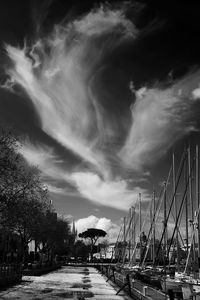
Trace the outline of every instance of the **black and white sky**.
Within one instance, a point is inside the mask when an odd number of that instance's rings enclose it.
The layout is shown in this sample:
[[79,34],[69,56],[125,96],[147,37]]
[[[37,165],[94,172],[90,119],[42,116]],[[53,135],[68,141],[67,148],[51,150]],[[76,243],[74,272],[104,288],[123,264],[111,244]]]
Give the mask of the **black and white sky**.
[[172,149],[177,153],[177,160],[185,142],[194,144],[199,142],[200,85],[200,14],[199,5],[192,1],[128,1],[66,1],[8,0],[0,2],[0,37],[1,41],[0,64],[1,71],[0,108],[0,118],[2,122],[12,126],[22,142],[21,152],[28,162],[37,165],[41,172],[44,183],[48,185],[51,197],[58,213],[75,219],[80,230],[90,227],[100,227],[114,234],[118,229],[120,219],[137,200],[141,191],[144,211],[151,196],[152,190],[158,188],[161,181],[165,180],[170,164]]

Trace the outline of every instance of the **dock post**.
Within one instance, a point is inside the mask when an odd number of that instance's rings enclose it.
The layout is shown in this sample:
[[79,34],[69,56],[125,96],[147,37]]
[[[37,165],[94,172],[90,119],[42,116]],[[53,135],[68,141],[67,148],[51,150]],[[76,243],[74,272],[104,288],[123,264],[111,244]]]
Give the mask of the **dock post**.
[[116,295],[118,295],[121,291],[125,289],[126,286],[128,286],[128,290],[130,297],[131,295],[131,287],[130,283],[129,274],[127,274],[126,277],[126,281],[124,285],[117,291]]
[[114,283],[116,283],[115,276],[115,271],[113,267],[113,279]]
[[172,289],[169,289],[168,292],[169,298],[170,300],[174,300],[174,293]]
[[128,286],[129,294],[131,297],[131,288],[130,279],[130,275],[128,274],[127,273],[126,278]]

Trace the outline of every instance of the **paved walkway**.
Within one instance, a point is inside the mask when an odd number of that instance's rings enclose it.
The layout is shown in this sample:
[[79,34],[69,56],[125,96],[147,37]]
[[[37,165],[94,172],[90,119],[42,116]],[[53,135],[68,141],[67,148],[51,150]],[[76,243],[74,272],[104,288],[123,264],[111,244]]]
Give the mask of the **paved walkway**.
[[62,267],[61,269],[39,277],[30,277],[24,276],[21,284],[15,286],[3,291],[0,291],[0,299],[4,299],[15,300],[19,299],[24,300],[38,300],[43,299],[47,300],[56,299],[77,299],[82,300],[86,299],[107,300],[118,300],[127,299],[125,300],[132,299],[121,292],[120,295],[116,296],[116,289],[107,282],[105,277],[100,274],[96,269],[91,267],[87,268],[83,267]]

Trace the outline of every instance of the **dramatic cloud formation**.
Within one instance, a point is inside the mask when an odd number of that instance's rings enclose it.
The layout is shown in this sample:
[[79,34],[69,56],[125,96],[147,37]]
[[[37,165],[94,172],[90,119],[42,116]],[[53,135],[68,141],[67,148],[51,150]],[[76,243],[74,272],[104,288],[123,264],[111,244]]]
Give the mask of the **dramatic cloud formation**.
[[[50,183],[46,183],[50,192],[58,194],[71,194],[83,197],[100,206],[107,206],[126,211],[130,206],[135,204],[138,198],[139,192],[142,192],[144,201],[148,201],[149,197],[146,190],[136,187],[130,189],[126,181],[117,179],[114,181],[104,180],[97,174],[89,172],[72,172],[70,173],[62,168],[62,160],[59,160],[52,148],[40,145],[35,146],[28,141],[20,148],[20,152],[30,164],[37,165],[39,169],[45,177],[45,180],[52,179],[54,184]],[[69,192],[67,187],[62,184],[62,188],[55,185],[61,181],[64,183],[74,186],[78,192]]]
[[[5,87],[12,87],[16,84],[20,85],[28,95],[34,106],[41,123],[42,130],[71,152],[80,158],[83,163],[67,171],[61,165],[59,160],[52,150],[26,144],[21,151],[28,161],[37,164],[45,175],[56,181],[63,181],[71,185],[79,192],[81,196],[96,204],[126,210],[136,202],[139,191],[143,194],[144,201],[150,199],[146,190],[137,185],[133,186],[134,182],[140,182],[148,168],[170,148],[176,141],[195,129],[198,118],[196,114],[196,104],[199,99],[199,90],[200,72],[194,72],[177,81],[153,84],[135,91],[133,82],[132,90],[132,103],[130,111],[130,90],[131,74],[127,75],[125,85],[127,94],[120,94],[121,100],[120,112],[115,115],[117,104],[115,100],[117,86],[109,90],[113,77],[119,73],[110,75],[107,85],[103,83],[102,74],[112,66],[112,58],[119,50],[130,43],[132,48],[140,35],[133,22],[126,18],[122,10],[115,10],[101,7],[74,21],[64,25],[56,25],[52,34],[36,41],[34,45],[21,49],[7,45],[6,49],[12,64],[6,71],[10,78],[6,83]],[[65,188],[50,184],[51,191],[55,193],[65,192]],[[137,180],[133,179],[131,184],[126,178],[134,175]],[[127,113],[122,117],[121,106]],[[118,76],[119,87],[122,77]],[[108,88],[110,97],[106,98]],[[121,70],[123,64],[116,67]]]
[[49,192],[51,193],[65,195],[67,194],[67,190],[66,189],[54,186],[48,183],[47,186]]
[[19,148],[19,151],[30,164],[35,165],[38,167],[38,168],[45,176],[53,178],[59,180],[66,180],[67,175],[68,174],[63,171],[61,172],[60,164],[61,166],[62,162],[55,154],[52,148],[42,145],[36,144],[38,145],[34,145],[29,141],[27,140],[23,142],[23,146]]
[[[60,26],[56,26],[53,34],[49,38],[39,41],[33,46],[30,52],[27,48],[21,50],[7,45],[8,54],[15,66],[8,71],[12,82],[20,84],[28,94],[33,103],[42,123],[42,129],[63,145],[89,163],[105,176],[108,176],[107,172],[106,157],[99,149],[101,142],[101,137],[106,135],[106,127],[100,128],[103,123],[103,115],[99,104],[91,96],[87,83],[90,77],[96,72],[95,68],[103,63],[102,59],[127,38],[133,38],[136,34],[136,30],[130,21],[126,20],[122,12],[118,11],[105,10],[102,8],[97,11],[92,12],[82,19],[66,25],[65,27]],[[50,47],[49,55],[45,51],[45,47]],[[108,132],[113,131],[108,127]],[[115,35],[111,35],[114,30]]]
[[140,191],[143,195],[143,200],[149,201],[149,197],[146,190],[136,187],[129,189],[126,180],[104,181],[96,174],[79,172],[80,173],[72,173],[72,177],[80,193],[81,194],[91,201],[99,205],[109,206],[112,207],[123,210],[128,210],[131,206],[136,204],[138,197]]
[[101,229],[107,232],[106,239],[109,239],[110,242],[116,242],[117,237],[119,233],[120,227],[121,226],[114,223],[109,219],[105,218],[97,218],[96,216],[92,215],[86,218],[80,219],[75,222],[75,223],[78,233],[80,233],[88,229],[89,228],[96,228]]
[[66,187],[61,187],[56,185],[60,182],[71,182],[70,177],[68,173],[62,168],[63,161],[56,156],[53,149],[45,145],[37,144],[37,146],[32,144],[29,140],[24,140],[22,147],[19,148],[19,151],[27,161],[29,164],[37,166],[43,176],[44,182],[48,188],[49,192],[56,194],[69,195],[75,194]]
[[124,146],[120,152],[120,157],[127,166],[136,170],[141,170],[144,166],[152,164],[152,161],[156,161],[160,157],[179,139],[188,133],[195,130],[197,120],[197,116],[195,119],[195,109],[196,109],[194,100],[199,100],[200,96],[199,89],[193,90],[194,86],[198,86],[200,79],[200,73],[199,71],[187,76],[170,87],[166,88],[157,87],[153,88],[143,88],[136,92],[137,97],[135,103],[132,108],[132,116],[133,120],[128,137]]

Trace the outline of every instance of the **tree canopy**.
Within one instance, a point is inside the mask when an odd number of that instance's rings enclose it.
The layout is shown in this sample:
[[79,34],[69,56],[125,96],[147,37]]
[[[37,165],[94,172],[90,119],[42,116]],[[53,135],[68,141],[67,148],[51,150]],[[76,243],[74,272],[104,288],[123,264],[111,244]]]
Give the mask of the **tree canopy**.
[[88,237],[91,241],[93,245],[95,245],[97,241],[100,237],[105,237],[107,233],[104,230],[100,229],[92,228],[90,228],[85,231],[79,234],[79,237],[82,238],[87,239]]
[[[17,235],[21,242],[21,246],[23,259],[25,262],[28,249],[28,243],[34,239],[36,246],[36,250],[51,252],[56,251],[63,250],[70,239],[70,229],[69,222],[58,218],[50,201],[47,187],[42,182],[39,170],[34,166],[29,165],[22,155],[18,151],[20,144],[9,129],[0,129],[0,236],[0,249],[4,248],[5,243],[4,240],[10,240],[12,235]],[[3,252],[10,251],[4,249]],[[5,256],[0,253],[0,256]]]
[[79,233],[79,236],[80,238],[89,239],[91,243],[91,250],[90,252],[92,258],[92,256],[93,250],[95,245],[97,241],[100,237],[105,237],[107,233],[104,230],[95,228],[90,228],[85,231],[81,233]]

